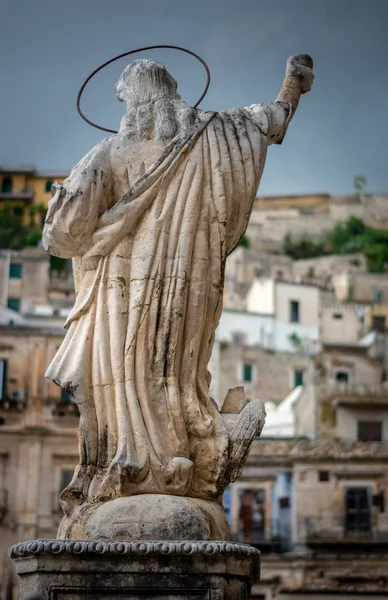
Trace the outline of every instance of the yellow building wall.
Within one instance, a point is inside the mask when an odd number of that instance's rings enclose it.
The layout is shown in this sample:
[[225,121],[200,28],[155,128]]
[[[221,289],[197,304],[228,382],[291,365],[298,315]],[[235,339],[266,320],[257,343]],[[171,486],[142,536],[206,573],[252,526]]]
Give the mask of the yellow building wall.
[[1,192],[3,179],[7,178],[11,178],[12,182],[12,193],[17,193],[21,192],[26,191],[26,180],[27,178],[25,174],[13,174],[15,173],[10,174],[4,173],[0,175],[0,190]]
[[48,178],[46,177],[36,177],[29,177],[27,181],[27,185],[33,192],[33,204],[36,205],[43,204],[46,208],[48,205],[48,203],[51,198],[51,194],[50,190],[46,192],[46,184],[48,181],[52,182],[57,181],[60,183],[64,181],[64,177],[57,178],[57,177]]

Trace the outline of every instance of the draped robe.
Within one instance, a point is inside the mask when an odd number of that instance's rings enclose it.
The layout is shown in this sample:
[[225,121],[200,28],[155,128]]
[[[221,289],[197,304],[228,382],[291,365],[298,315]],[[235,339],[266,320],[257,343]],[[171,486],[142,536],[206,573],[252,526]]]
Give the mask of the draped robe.
[[217,482],[225,471],[228,458],[228,436],[215,403],[209,396],[210,375],[207,368],[221,311],[225,260],[245,232],[264,165],[268,144],[282,141],[287,125],[289,111],[287,105],[276,103],[217,113],[195,111],[196,121],[189,131],[179,132],[164,148],[160,156],[136,182],[131,179],[128,161],[141,160],[127,151],[130,143],[124,118],[120,132],[97,145],[74,169],[69,178],[59,185],[50,203],[42,243],[54,255],[73,259],[77,301],[67,321],[68,333],[45,375],[70,392],[80,408],[80,461],[72,481],[61,497],[63,501],[99,501],[136,493],[165,493],[212,499],[218,497]]

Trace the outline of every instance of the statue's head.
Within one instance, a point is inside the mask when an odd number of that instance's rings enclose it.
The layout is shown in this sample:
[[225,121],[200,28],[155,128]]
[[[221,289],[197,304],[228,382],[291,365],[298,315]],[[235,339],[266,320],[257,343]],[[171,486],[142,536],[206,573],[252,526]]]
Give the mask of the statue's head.
[[141,59],[133,62],[124,69],[116,85],[115,89],[118,99],[126,104],[128,114],[122,119],[121,130],[132,136],[136,136],[142,140],[156,137],[162,141],[167,142],[180,132],[185,133],[194,123],[196,111],[188,106],[181,98],[177,91],[177,82],[162,64],[150,59]]
[[179,101],[180,97],[177,91],[177,83],[167,70],[164,65],[156,61],[149,59],[140,59],[133,62],[124,69],[115,87],[116,96],[121,101],[126,103],[127,107],[164,99],[175,99]]

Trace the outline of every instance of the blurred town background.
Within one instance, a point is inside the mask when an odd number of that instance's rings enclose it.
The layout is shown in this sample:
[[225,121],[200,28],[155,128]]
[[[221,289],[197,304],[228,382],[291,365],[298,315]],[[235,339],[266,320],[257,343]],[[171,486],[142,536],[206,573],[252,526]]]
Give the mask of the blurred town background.
[[[329,594],[331,599],[388,597],[388,244],[388,195],[365,194],[366,180],[358,174],[349,185],[349,196],[335,197],[325,194],[257,197],[245,237],[227,260],[223,310],[209,367],[212,374],[211,394],[221,409],[229,388],[244,386],[247,398],[264,400],[268,417],[261,438],[256,440],[240,479],[228,488],[223,498],[234,539],[255,545],[262,551],[262,577],[251,598],[265,600],[302,598],[312,600]],[[0,587],[3,600],[11,600],[15,582],[7,550],[16,541],[54,537],[62,514],[57,496],[70,480],[78,458],[77,435],[78,411],[70,396],[43,376],[66,333],[63,325],[75,299],[71,262],[51,257],[40,246],[41,231],[53,181],[63,181],[67,173],[38,171],[33,165],[0,166]]]

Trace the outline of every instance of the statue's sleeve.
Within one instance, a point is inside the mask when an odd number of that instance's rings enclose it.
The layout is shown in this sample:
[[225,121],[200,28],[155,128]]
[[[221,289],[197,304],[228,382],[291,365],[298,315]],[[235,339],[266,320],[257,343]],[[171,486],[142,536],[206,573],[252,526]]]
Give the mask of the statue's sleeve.
[[255,104],[245,109],[255,124],[258,125],[263,134],[267,136],[267,146],[275,143],[280,144],[284,137],[290,120],[292,115],[292,108],[290,104],[279,102],[275,102],[270,104]]
[[92,150],[75,166],[70,175],[62,184],[54,183],[52,190],[53,196],[49,203],[43,232],[42,241],[44,247],[50,254],[63,258],[70,258],[82,255],[87,248],[92,234],[97,227],[99,216],[107,209],[111,192],[111,179],[109,153],[106,139]]

